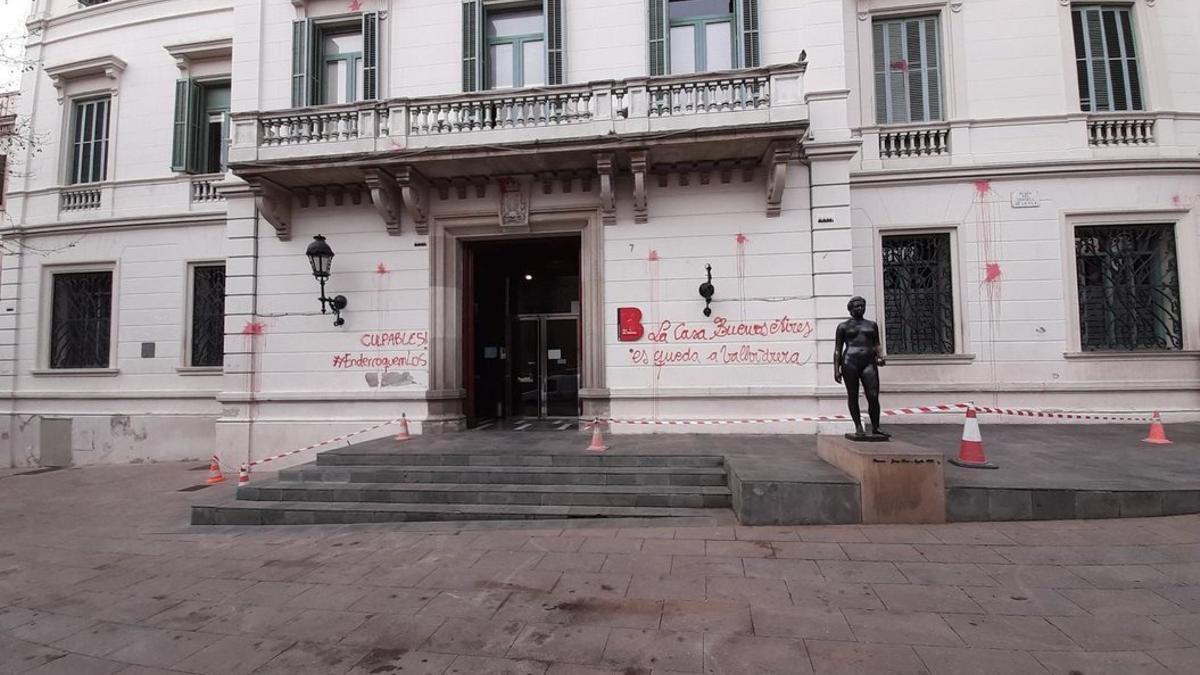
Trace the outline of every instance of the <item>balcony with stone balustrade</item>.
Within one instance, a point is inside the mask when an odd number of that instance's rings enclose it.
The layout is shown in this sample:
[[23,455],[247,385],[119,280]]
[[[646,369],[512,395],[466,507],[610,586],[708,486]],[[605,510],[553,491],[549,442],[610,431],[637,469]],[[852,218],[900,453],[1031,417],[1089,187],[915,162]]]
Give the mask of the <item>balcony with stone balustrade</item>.
[[809,125],[809,102],[804,86],[805,61],[795,63],[721,72],[601,81],[578,84],[363,102],[263,112],[240,112],[233,115],[233,141],[229,156],[232,171],[252,185],[267,218],[285,236],[287,213],[274,213],[270,205],[348,200],[360,201],[363,186],[392,229],[398,229],[400,205],[412,211],[419,232],[427,215],[419,211],[422,193],[486,188],[487,183],[522,177],[547,182],[580,178],[586,190],[595,179],[606,219],[616,215],[602,204],[611,200],[613,176],[630,172],[643,191],[649,175],[696,171],[728,182],[734,176],[749,178],[760,164],[792,159]]

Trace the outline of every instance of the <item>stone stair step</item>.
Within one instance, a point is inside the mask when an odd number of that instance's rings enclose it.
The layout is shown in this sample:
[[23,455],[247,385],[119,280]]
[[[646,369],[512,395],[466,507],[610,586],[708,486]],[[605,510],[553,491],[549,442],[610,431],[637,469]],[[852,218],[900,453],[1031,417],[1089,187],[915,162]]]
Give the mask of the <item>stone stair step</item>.
[[723,456],[705,455],[657,455],[562,453],[553,453],[471,452],[435,453],[363,452],[349,448],[319,453],[315,462],[322,466],[382,465],[419,466],[550,466],[573,467],[721,467],[724,463]]
[[312,463],[279,471],[279,480],[301,482],[373,483],[416,483],[576,485],[661,485],[722,486],[727,484],[725,467],[585,467],[563,466],[408,466],[362,465],[337,467]]
[[731,507],[731,490],[724,486],[664,485],[569,485],[410,483],[369,483],[265,481],[237,488],[237,499],[253,501],[327,502],[554,505],[704,508]]
[[728,509],[664,508],[660,507],[552,506],[471,504],[410,504],[388,503],[322,502],[297,503],[293,502],[238,501],[232,499],[217,505],[196,505],[192,507],[192,525],[289,525],[435,521],[612,518],[665,518],[710,516],[716,518],[727,517]]

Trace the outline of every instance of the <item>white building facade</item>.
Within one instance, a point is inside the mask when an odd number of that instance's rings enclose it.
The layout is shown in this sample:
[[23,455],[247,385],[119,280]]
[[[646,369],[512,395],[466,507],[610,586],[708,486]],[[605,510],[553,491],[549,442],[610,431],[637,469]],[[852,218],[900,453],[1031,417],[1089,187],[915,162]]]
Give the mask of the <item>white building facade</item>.
[[[88,3],[36,0],[19,112],[44,139],[22,157],[9,157],[5,254],[0,272],[0,366],[7,408],[0,462],[15,465],[261,457],[405,415],[421,433],[455,432],[505,419],[736,419],[842,413],[846,392],[832,378],[833,334],[851,295],[862,295],[881,328],[889,362],[882,372],[885,407],[968,401],[1071,410],[1163,412],[1181,419],[1200,414],[1200,45],[1200,4],[1187,0],[425,0],[116,0]],[[335,254],[329,278],[319,285],[306,254],[318,234]],[[812,434],[816,425],[795,423],[701,428]]]

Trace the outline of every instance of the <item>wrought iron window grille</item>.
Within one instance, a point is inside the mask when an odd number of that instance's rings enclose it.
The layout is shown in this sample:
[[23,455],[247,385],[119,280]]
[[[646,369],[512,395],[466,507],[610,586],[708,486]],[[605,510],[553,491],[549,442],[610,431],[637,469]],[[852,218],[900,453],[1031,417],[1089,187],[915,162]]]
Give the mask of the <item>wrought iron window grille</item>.
[[950,233],[883,236],[882,243],[885,340],[888,354],[954,354],[956,349],[951,248]]
[[1083,351],[1183,350],[1182,314],[1174,226],[1170,224],[1110,226],[1083,226],[1075,228],[1075,244],[1081,347]]

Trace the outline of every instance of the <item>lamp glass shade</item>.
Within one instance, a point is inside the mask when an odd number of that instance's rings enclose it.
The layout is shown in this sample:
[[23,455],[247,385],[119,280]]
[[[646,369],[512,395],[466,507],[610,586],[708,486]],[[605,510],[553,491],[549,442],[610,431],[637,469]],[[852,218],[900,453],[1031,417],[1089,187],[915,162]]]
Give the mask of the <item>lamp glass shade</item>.
[[313,241],[307,246],[306,253],[310,263],[314,277],[320,279],[327,279],[330,275],[332,263],[335,254],[329,246],[322,235],[316,235]]

